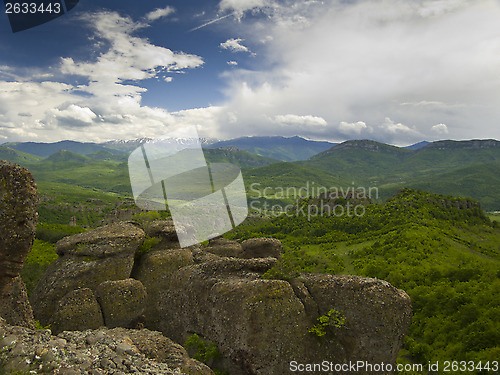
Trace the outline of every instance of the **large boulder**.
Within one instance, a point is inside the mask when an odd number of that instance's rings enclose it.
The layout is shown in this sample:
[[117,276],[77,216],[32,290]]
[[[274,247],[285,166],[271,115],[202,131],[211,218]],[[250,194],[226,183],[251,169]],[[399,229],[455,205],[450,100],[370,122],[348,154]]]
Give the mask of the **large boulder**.
[[146,289],[139,280],[129,279],[114,281],[107,281],[100,284],[96,290],[96,296],[101,308],[104,318],[105,325],[110,328],[121,327],[128,327],[132,328],[138,322],[139,318],[144,312],[146,305]]
[[227,239],[220,237],[209,240],[208,246],[204,247],[203,250],[210,253],[215,254],[222,257],[232,257],[243,258],[243,249],[241,244],[235,241]]
[[242,257],[245,258],[258,258],[273,257],[279,259],[281,259],[282,246],[280,241],[276,239],[270,238],[253,238],[245,241],[241,244],[243,252]]
[[54,315],[51,319],[50,323],[50,327],[53,334],[58,334],[64,331],[71,331],[92,329],[96,329],[104,325],[103,316],[99,305],[91,289],[85,288],[81,288],[73,291],[69,293],[60,300]]
[[33,315],[28,301],[24,284],[18,275],[33,243],[37,219],[36,207],[37,203],[37,196],[36,185],[31,173],[21,166],[5,161],[0,161],[0,316],[4,316],[9,323],[30,327],[34,325]]
[[382,280],[343,275],[319,274],[306,274],[298,278],[296,282],[303,284],[309,295],[315,303],[321,316],[325,314],[332,308],[342,312],[346,320],[345,328],[338,331],[337,337],[343,348],[348,359],[360,359],[369,363],[395,363],[404,337],[407,332],[412,316],[411,300],[405,292],[394,287],[387,282]]
[[[217,344],[224,357],[222,366],[233,375],[261,374],[266,375],[290,373],[290,362],[305,363],[320,363],[326,359],[333,363],[346,363],[350,361],[367,361],[371,363],[395,363],[397,354],[411,319],[411,305],[409,297],[403,292],[382,281],[352,276],[316,275],[305,275],[293,281],[261,279],[262,274],[278,262],[275,257],[249,259],[221,258],[181,268],[171,276],[169,288],[163,292],[159,301],[160,327],[164,334],[178,342],[183,342],[194,332]],[[338,327],[332,324],[324,328],[324,334],[314,334],[309,332],[320,316],[327,316],[333,312],[332,322],[338,317]]]
[[106,281],[123,280],[130,277],[134,262],[135,253],[145,237],[143,230],[129,223],[117,223],[90,231],[65,238],[56,243],[56,249],[59,257],[48,269],[35,288],[31,301],[36,318],[44,325],[48,324],[58,302],[71,291],[81,288],[89,288],[95,292],[98,285]]

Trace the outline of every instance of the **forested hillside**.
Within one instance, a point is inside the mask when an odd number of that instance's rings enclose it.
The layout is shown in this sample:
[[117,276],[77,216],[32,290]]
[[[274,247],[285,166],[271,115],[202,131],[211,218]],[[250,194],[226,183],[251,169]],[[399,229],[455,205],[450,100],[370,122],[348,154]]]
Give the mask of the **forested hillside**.
[[449,196],[442,196],[405,188],[385,204],[366,205],[366,215],[352,216],[319,215],[309,218],[303,214],[308,208],[275,218],[250,223],[237,228],[226,236],[233,238],[243,239],[259,236],[276,237],[284,243],[284,262],[266,275],[271,278],[290,278],[299,272],[321,272],[354,274],[382,279],[407,292],[413,301],[414,317],[399,360],[420,363],[441,360],[491,361],[499,358],[500,326],[500,227],[487,218],[476,202]]

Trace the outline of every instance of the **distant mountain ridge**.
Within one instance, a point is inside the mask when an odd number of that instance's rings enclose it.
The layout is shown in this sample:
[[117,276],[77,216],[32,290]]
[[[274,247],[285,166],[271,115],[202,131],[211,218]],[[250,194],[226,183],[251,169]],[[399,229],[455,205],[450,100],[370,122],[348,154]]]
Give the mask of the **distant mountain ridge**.
[[[208,162],[234,163],[243,169],[247,189],[255,182],[260,188],[273,187],[300,187],[309,182],[324,186],[377,186],[380,190],[382,198],[386,198],[402,187],[416,187],[432,192],[470,197],[480,201],[486,209],[491,211],[500,209],[500,194],[497,175],[500,164],[500,141],[488,140],[453,141],[449,140],[417,145],[416,149],[392,146],[369,140],[352,140],[336,144],[306,160],[287,162],[255,154],[233,145],[203,149]],[[146,140],[139,140],[100,144],[63,141],[52,144],[43,144],[37,149],[38,144],[31,142],[0,146],[0,158],[21,164],[33,171],[38,182],[54,182],[128,194],[130,189],[127,167],[128,150],[135,148]],[[260,137],[261,145],[281,142],[289,146],[281,148],[280,152],[288,152],[290,144],[310,144],[308,140],[284,138]],[[37,156],[14,148],[25,149],[29,147],[42,154],[54,149],[58,150],[45,157]],[[120,150],[109,148],[116,145]],[[251,143],[260,140],[256,137]]]
[[481,140],[478,139],[466,140],[461,141],[449,140],[442,140],[429,143],[423,147],[418,150],[429,149],[437,149],[441,150],[458,149],[481,149],[496,148],[500,148],[500,141],[492,139]]
[[259,155],[283,161],[290,161],[305,160],[317,154],[330,148],[337,144],[332,142],[307,140],[298,136],[290,137],[273,136],[265,137],[253,136],[255,137],[244,137],[217,142],[209,146],[211,148],[216,148],[230,146],[236,147],[253,153]]
[[410,153],[411,150],[374,141],[364,139],[366,140],[349,140],[335,145],[329,149],[312,157],[313,158],[317,157],[321,157],[321,155],[327,155],[332,153],[344,151],[350,149],[360,149],[373,152],[383,152],[398,155],[404,153]]
[[421,148],[424,147],[430,143],[431,142],[426,141],[423,141],[407,146],[404,148],[411,150],[416,150]]
[[[19,151],[43,157],[47,157],[59,151],[65,150],[84,155],[105,149],[107,148],[100,144],[79,142],[75,141],[66,140],[52,143],[24,142],[12,143],[7,143],[3,145]],[[118,152],[111,149],[107,149],[109,151],[114,153]]]
[[[255,137],[242,137],[223,141],[213,138],[200,138],[202,148],[209,149],[228,147],[234,147],[261,156],[280,161],[300,161],[312,158],[324,152],[329,153],[349,149],[360,149],[377,152],[391,152],[395,154],[426,149],[453,149],[457,148],[470,149],[500,147],[500,142],[492,139],[460,141],[446,140],[431,142],[424,141],[405,147],[398,147],[370,140],[350,140],[340,143],[309,140],[297,136],[291,137],[271,136]],[[66,150],[83,155],[87,155],[103,151],[116,155],[128,154],[141,145],[154,139],[150,138],[140,138],[133,140],[116,140],[100,143],[72,141],[68,140],[51,143],[25,142],[5,143],[1,146],[33,155],[47,157],[59,151]]]

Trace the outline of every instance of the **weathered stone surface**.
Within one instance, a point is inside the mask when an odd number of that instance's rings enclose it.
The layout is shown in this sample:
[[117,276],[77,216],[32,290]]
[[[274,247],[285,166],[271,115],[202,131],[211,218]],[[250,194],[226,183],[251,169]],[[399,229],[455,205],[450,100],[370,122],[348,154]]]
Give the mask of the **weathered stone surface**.
[[10,291],[9,295],[2,298],[0,298],[0,316],[4,318],[10,324],[30,328],[34,328],[34,321],[33,312],[30,304],[28,298],[25,285],[20,276],[18,276],[11,281],[10,286]]
[[144,239],[144,233],[141,229],[130,223],[123,222],[105,226],[89,231],[71,236],[66,237],[57,242],[56,247],[56,251],[60,256],[67,255],[103,258],[125,254],[134,253],[139,245]]
[[102,311],[105,325],[110,328],[121,327],[129,327],[135,324],[143,313],[146,305],[146,290],[144,286],[140,281],[130,278],[125,280],[111,281],[107,281],[100,284],[96,289],[96,297]]
[[282,246],[280,241],[276,239],[270,238],[253,238],[245,241],[241,244],[243,251],[243,258],[260,258],[273,257],[279,259],[281,259]]
[[158,302],[161,295],[170,286],[170,277],[179,269],[188,265],[193,264],[193,256],[191,251],[186,249],[178,249],[174,250],[166,250],[149,252],[141,257],[134,268],[133,277],[141,282],[145,287],[147,291],[146,309],[144,313],[146,327],[153,329],[159,329],[160,314],[158,308]]
[[180,244],[178,240],[178,236],[176,230],[183,231],[186,229],[184,228],[175,228],[172,218],[167,220],[164,220],[151,222],[144,225],[144,230],[147,236],[161,239],[161,242],[155,248],[170,249],[176,249],[180,248]]
[[302,275],[298,281],[303,283],[309,294],[315,302],[321,315],[326,314],[332,307],[342,312],[346,319],[345,329],[341,329],[338,338],[345,351],[347,358],[366,361],[370,363],[395,362],[404,337],[411,321],[412,311],[410,298],[404,291],[397,289],[385,281],[354,276],[322,274]]
[[124,223],[119,223],[62,239],[55,246],[60,256],[48,269],[35,288],[31,301],[35,316],[42,324],[46,325],[54,313],[54,309],[60,299],[71,291],[81,288],[89,288],[95,291],[96,287],[104,281],[124,280],[130,277],[134,261],[135,252],[144,239],[144,232],[132,224]]
[[24,284],[18,277],[20,271],[33,243],[37,219],[36,207],[37,203],[37,194],[35,182],[30,172],[21,166],[5,161],[0,161],[0,307],[0,315],[5,315],[10,323],[24,325],[29,327],[35,324],[28,304]]
[[92,329],[96,329],[104,325],[101,309],[91,289],[87,288],[80,288],[69,293],[60,300],[54,315],[51,320],[50,326],[53,333],[57,334],[63,331],[72,331]]
[[191,375],[209,375],[213,374],[212,370],[202,363],[189,357],[187,352],[181,345],[177,344],[157,331],[141,330],[129,330],[117,328],[109,331],[111,337],[118,339],[122,337],[129,338],[135,347],[148,358],[161,363],[166,363],[172,368],[178,368],[183,373]]
[[173,221],[174,220],[168,220],[155,221],[145,224],[144,229],[147,236],[154,237],[159,237],[164,238],[170,241],[178,241],[178,239]]
[[[159,302],[160,316],[165,318],[159,323],[163,333],[178,342],[184,342],[190,334],[197,333],[216,343],[224,356],[223,365],[232,375],[264,374],[284,374],[289,372],[289,363],[294,360],[300,363],[319,363],[326,359],[335,363],[345,363],[349,361],[366,360],[372,363],[395,363],[397,352],[410,322],[411,306],[408,296],[403,292],[382,281],[351,276],[315,275],[306,275],[290,283],[283,280],[263,280],[260,275],[277,262],[275,258],[238,259],[221,257],[220,260],[187,266],[180,269],[172,275],[170,286],[163,294]],[[345,327],[329,327],[326,336],[318,337],[308,332],[319,316],[327,314],[332,308],[340,311],[346,319]]]
[[203,248],[204,251],[212,253],[222,257],[232,257],[243,258],[243,250],[242,245],[235,241],[218,237],[209,241],[209,245]]
[[[211,370],[199,362],[188,358],[184,350],[166,338],[162,337],[160,333],[147,330],[128,330],[119,328],[113,329],[102,328],[95,330],[62,332],[57,336],[52,336],[50,330],[33,330],[7,325],[4,320],[0,318],[0,367],[5,374],[22,373],[70,374],[82,375],[84,374],[105,375],[132,373],[139,374],[172,375],[176,374],[203,375],[214,375]],[[42,373],[39,368],[44,368]]]

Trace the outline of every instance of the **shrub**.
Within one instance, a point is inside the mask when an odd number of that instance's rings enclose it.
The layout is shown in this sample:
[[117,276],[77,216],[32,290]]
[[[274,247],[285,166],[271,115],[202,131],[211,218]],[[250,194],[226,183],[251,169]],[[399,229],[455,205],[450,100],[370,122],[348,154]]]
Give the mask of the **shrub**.
[[337,309],[331,308],[328,313],[317,318],[317,322],[310,330],[309,328],[309,332],[319,337],[325,336],[327,332],[326,331],[327,327],[332,326],[336,328],[340,328],[345,325],[346,319],[342,312],[335,310]]
[[184,345],[186,349],[191,357],[200,361],[212,368],[212,369],[216,375],[228,375],[228,372],[213,367],[216,362],[222,358],[222,355],[218,349],[216,344],[212,342],[201,339],[197,334],[192,334],[194,335],[189,336]]

